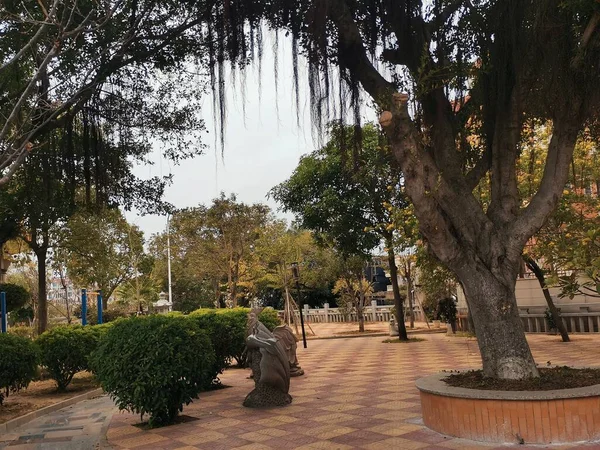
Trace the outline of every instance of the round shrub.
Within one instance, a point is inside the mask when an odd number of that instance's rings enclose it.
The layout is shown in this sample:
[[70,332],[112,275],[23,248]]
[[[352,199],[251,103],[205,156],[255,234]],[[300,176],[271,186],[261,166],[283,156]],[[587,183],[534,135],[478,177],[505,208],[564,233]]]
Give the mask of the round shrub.
[[74,375],[78,372],[89,368],[88,359],[89,355],[97,347],[97,339],[91,327],[73,326],[59,326],[45,332],[39,336],[36,342],[40,350],[41,363],[48,371],[51,378],[55,380],[59,391],[64,391],[72,380]]
[[207,333],[200,329],[195,321],[185,317],[170,317],[155,315],[117,320],[106,332],[98,348],[91,356],[91,365],[104,390],[111,395],[120,409],[144,415],[149,414],[149,426],[159,426],[171,422],[183,407],[191,402],[205,386],[212,381],[211,370],[214,366],[215,358],[211,343]]
[[13,392],[27,387],[37,373],[38,355],[36,347],[30,339],[16,335],[3,333],[5,334],[0,334],[0,405],[4,398],[4,393]]
[[9,283],[0,283],[0,292],[6,292],[6,306],[7,312],[13,311],[17,309],[21,308],[26,305],[29,300],[31,300],[31,295],[28,290],[23,287],[17,284]]

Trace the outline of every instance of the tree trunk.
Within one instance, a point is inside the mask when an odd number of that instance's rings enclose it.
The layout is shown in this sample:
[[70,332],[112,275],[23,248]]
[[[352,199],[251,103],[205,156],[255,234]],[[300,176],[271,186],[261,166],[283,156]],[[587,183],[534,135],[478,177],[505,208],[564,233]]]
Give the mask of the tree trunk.
[[528,256],[524,255],[523,259],[528,267],[535,275],[540,285],[549,310],[555,324],[561,335],[563,342],[570,342],[570,339],[567,330],[553,301],[546,284],[544,272],[539,266],[535,260]]
[[388,249],[388,260],[390,271],[390,275],[394,297],[394,302],[396,313],[396,319],[399,335],[399,339],[403,341],[407,341],[408,337],[404,319],[404,303],[400,292],[398,280],[398,272],[395,260],[395,254],[392,243],[389,240],[386,245]]
[[47,294],[46,275],[46,267],[47,247],[43,246],[36,249],[35,252],[37,258],[38,276],[38,290],[37,319],[37,329],[38,335],[42,334],[47,329],[48,317]]
[[359,332],[363,332],[365,331],[364,322],[364,294],[361,293],[358,300],[357,311],[357,316],[359,324]]
[[519,315],[515,295],[515,279],[499,279],[487,270],[483,264],[478,263],[475,270],[458,271],[473,320],[478,343],[482,358],[484,376],[505,379],[521,379],[539,375],[525,336],[523,325]]
[[414,321],[413,288],[412,275],[411,271],[410,262],[409,260],[406,264],[406,269],[407,291],[407,295],[409,306],[410,328],[414,330]]

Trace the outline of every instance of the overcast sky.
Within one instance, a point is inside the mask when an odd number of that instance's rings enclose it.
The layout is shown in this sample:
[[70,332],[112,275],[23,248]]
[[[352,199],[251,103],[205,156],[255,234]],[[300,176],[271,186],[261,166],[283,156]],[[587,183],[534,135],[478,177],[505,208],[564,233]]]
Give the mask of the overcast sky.
[[[312,138],[308,92],[305,88],[306,73],[304,62],[300,68],[301,89],[300,128],[297,124],[292,79],[292,71],[289,45],[280,45],[278,102],[279,115],[276,110],[276,96],[272,54],[270,46],[266,43],[263,64],[262,94],[259,101],[258,76],[255,70],[249,70],[247,75],[245,104],[246,112],[245,120],[242,111],[242,100],[238,89],[233,84],[227,85],[227,99],[228,115],[225,151],[222,156],[220,148],[215,149],[211,104],[212,100],[208,94],[205,100],[202,116],[206,122],[209,134],[202,134],[208,147],[204,154],[177,166],[161,157],[160,147],[155,149],[152,159],[156,164],[149,166],[138,166],[135,170],[136,175],[143,178],[173,174],[173,183],[167,187],[165,199],[179,208],[207,204],[223,190],[226,194],[235,193],[240,201],[248,203],[262,202],[267,204],[279,215],[291,220],[291,216],[276,211],[278,205],[265,197],[270,189],[290,176],[302,155],[313,151],[318,143]],[[166,218],[157,216],[139,216],[133,212],[127,214],[128,220],[140,226],[147,235],[165,230]]]

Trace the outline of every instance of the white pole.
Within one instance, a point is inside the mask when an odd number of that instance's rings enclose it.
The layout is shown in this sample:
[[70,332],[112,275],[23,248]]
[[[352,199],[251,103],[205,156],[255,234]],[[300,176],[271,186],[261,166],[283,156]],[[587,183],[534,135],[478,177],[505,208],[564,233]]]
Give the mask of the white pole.
[[171,272],[171,264],[170,243],[170,239],[169,218],[169,214],[167,214],[167,255],[168,277],[168,296],[169,302],[172,306],[172,293]]

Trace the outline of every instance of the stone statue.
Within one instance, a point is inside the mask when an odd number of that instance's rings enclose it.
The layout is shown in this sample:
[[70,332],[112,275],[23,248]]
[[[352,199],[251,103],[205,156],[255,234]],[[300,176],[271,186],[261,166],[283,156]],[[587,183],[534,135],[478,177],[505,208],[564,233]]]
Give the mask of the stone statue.
[[296,352],[298,339],[297,338],[290,327],[284,324],[279,326],[274,329],[273,334],[278,341],[282,344],[287,354],[290,368],[290,377],[300,376],[304,374],[304,370],[299,365]]
[[292,398],[289,394],[290,376],[290,367],[287,354],[283,346],[267,328],[259,321],[255,312],[249,313],[247,342],[248,362],[252,370],[255,387],[246,397],[243,403],[244,406],[257,408],[262,407],[283,406],[291,403]]

